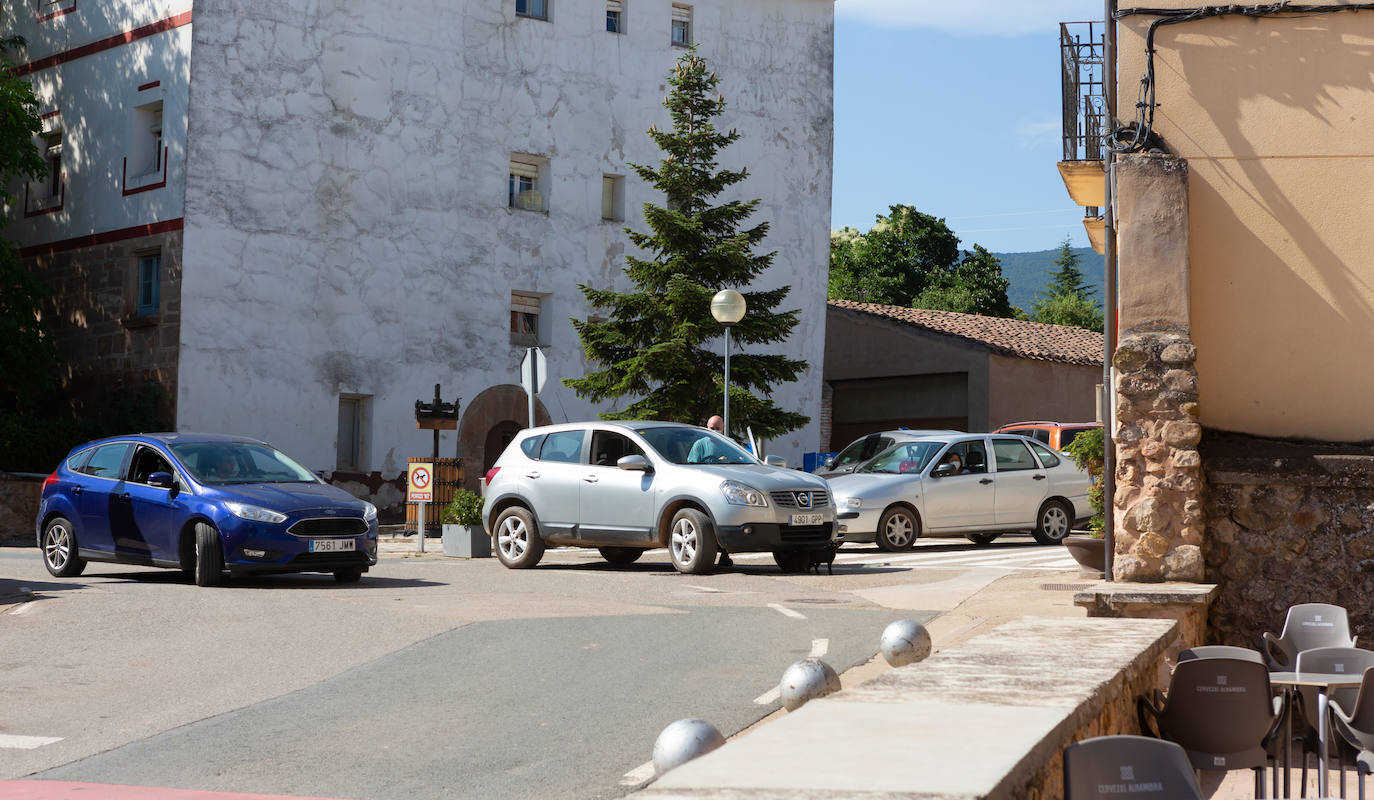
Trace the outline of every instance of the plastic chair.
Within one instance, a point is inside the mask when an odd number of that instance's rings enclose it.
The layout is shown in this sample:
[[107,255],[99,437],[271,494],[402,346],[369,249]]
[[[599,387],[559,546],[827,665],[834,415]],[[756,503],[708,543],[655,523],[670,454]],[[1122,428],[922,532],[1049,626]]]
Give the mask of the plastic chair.
[[1252,660],[1221,658],[1195,658],[1178,663],[1171,676],[1168,694],[1161,705],[1144,695],[1137,700],[1142,732],[1175,742],[1183,748],[1195,769],[1220,771],[1254,769],[1256,797],[1264,797],[1264,771],[1270,759],[1278,760],[1274,744],[1287,711],[1287,703],[1273,703],[1268,671],[1264,664]]
[[[1323,647],[1299,652],[1296,659],[1297,672],[1309,672],[1363,675],[1374,665],[1374,651],[1350,647]],[[1320,752],[1320,740],[1318,732],[1317,689],[1313,687],[1299,687],[1299,696],[1306,725],[1302,737],[1304,754]],[[1335,707],[1357,708],[1359,694],[1363,687],[1364,686],[1333,687],[1326,692],[1328,700],[1328,733],[1337,729]],[[1357,757],[1362,745],[1357,742],[1350,742],[1345,736],[1328,736],[1330,751],[1338,760],[1340,784],[1344,795],[1346,761]],[[1306,759],[1304,756],[1303,773],[1304,779],[1306,774]]]
[[1356,691],[1355,698],[1347,703],[1333,698],[1328,709],[1332,725],[1336,732],[1350,747],[1359,751],[1355,760],[1359,797],[1364,800],[1364,777],[1374,771],[1374,667],[1363,671],[1362,682]]
[[1260,652],[1249,648],[1223,645],[1204,645],[1183,650],[1179,654],[1177,661],[1181,662],[1201,658],[1233,658],[1261,664],[1265,664],[1263,656]]
[[1277,637],[1267,632],[1262,633],[1263,650],[1270,669],[1277,671],[1294,670],[1297,654],[1305,650],[1324,647],[1355,647],[1355,638],[1350,633],[1346,609],[1336,605],[1316,603],[1294,605],[1289,608],[1282,633]]
[[1063,754],[1064,800],[1102,800],[1106,798],[1169,798],[1173,800],[1202,800],[1202,795],[1188,758],[1182,747],[1172,742],[1142,736],[1116,735],[1089,739],[1067,746]]

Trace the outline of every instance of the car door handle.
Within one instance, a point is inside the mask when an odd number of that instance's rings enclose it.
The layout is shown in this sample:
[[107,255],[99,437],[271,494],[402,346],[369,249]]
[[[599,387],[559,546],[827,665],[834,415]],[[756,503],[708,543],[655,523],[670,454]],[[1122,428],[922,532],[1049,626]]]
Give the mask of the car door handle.
[[73,494],[78,495],[82,494],[84,488],[80,486],[74,486],[71,490]]
[[593,474],[588,475],[584,476],[583,481],[590,483],[595,483],[599,481],[599,478]]
[[1037,474],[1033,476],[1034,481],[1035,480],[1045,480],[1046,476],[1042,474]]
[[537,479],[540,477],[540,473],[537,471],[532,471],[525,473],[525,477],[533,479]]
[[120,499],[127,502],[131,500],[131,493],[126,492],[120,495]]
[[984,478],[979,481],[979,483],[985,485],[994,483],[993,479],[988,478]]

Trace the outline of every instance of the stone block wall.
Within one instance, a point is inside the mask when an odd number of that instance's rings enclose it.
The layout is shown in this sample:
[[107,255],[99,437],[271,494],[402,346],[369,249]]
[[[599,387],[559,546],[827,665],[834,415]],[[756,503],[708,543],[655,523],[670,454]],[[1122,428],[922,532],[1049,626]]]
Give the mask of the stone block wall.
[[[166,394],[159,407],[159,422],[169,429],[174,427],[178,356],[181,319],[181,230],[54,252],[25,253],[26,260],[53,292],[42,309],[68,368],[64,380],[78,408],[98,409],[120,385],[141,390],[147,380],[161,385]],[[156,251],[161,252],[161,276],[159,313],[151,316],[136,316],[139,255]]]
[[1124,581],[1202,581],[1204,576],[1203,554],[1204,514],[1202,502],[1201,458],[1197,448],[1203,432],[1198,420],[1196,348],[1185,333],[1174,331],[1136,331],[1121,338],[1113,360],[1117,372],[1114,440],[1117,447],[1113,510],[1115,523],[1114,578]]
[[0,545],[34,545],[34,528],[39,502],[43,477],[0,473]]
[[1207,580],[1221,586],[1221,594],[1210,613],[1208,639],[1220,643],[1258,648],[1262,631],[1280,632],[1288,607],[1301,602],[1335,603],[1349,609],[1352,628],[1362,647],[1374,640],[1374,619],[1368,612],[1374,601],[1374,446],[1280,441],[1207,430],[1202,445],[1207,485],[1205,553]]

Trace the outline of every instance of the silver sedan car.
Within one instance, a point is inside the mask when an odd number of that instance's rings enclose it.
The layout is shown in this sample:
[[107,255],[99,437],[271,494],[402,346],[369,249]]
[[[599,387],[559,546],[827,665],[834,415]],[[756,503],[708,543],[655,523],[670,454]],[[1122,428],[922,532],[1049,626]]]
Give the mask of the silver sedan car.
[[815,552],[829,552],[837,545],[834,508],[824,479],[756,458],[727,437],[699,427],[666,422],[587,422],[540,427],[521,431],[489,471],[482,520],[501,562],[512,569],[537,565],[547,546],[596,547],[610,563],[634,563],[646,549],[668,546],[674,568],[683,573],[709,573],[719,552],[770,552],[783,571],[800,571],[809,566]]
[[1059,544],[1075,523],[1093,515],[1087,495],[1091,477],[1063,455],[1034,440],[1019,436],[986,434],[933,435],[895,444],[854,473],[828,479],[836,500],[841,537],[844,542],[874,542],[885,551],[909,550],[919,536],[964,535],[977,544],[988,544],[1002,532],[1029,530],[1040,544]]

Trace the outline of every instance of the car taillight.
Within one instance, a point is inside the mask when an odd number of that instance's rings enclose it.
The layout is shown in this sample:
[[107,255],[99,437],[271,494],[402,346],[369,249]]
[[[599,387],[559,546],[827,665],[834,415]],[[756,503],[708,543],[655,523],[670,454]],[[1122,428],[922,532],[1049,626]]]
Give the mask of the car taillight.
[[501,467],[492,467],[485,475],[485,485],[489,486],[496,475],[500,471]]
[[48,488],[59,481],[58,471],[56,470],[45,479],[42,485],[42,493],[46,493]]

